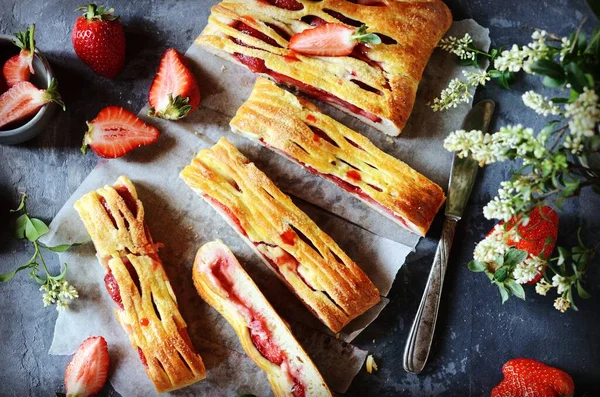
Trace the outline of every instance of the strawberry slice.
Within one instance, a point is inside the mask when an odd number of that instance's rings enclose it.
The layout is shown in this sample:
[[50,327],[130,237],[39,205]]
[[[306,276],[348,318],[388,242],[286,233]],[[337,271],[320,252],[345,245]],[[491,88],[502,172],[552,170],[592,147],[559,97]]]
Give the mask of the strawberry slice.
[[327,23],[311,29],[307,29],[292,36],[288,44],[288,48],[298,53],[316,56],[347,56],[351,54],[355,46],[359,43],[380,44],[381,40],[379,36],[373,33],[367,33],[367,26],[363,25],[357,29],[351,28],[343,24],[337,23]]
[[171,48],[166,51],[161,59],[158,71],[150,89],[149,96],[149,102],[151,106],[148,112],[148,115],[162,118],[170,120],[177,120],[187,116],[191,112],[197,108],[200,102],[200,91],[196,80],[193,74],[186,65],[185,58],[176,50]]
[[35,25],[33,24],[25,31],[16,33],[14,42],[21,50],[19,54],[12,57],[4,64],[3,71],[4,78],[9,88],[21,82],[29,80],[31,74],[34,74],[33,63],[33,57],[35,49],[35,42],[34,37]]
[[65,375],[65,381],[66,393],[68,397],[85,397],[97,394],[101,391],[108,377],[109,363],[110,359],[106,340],[100,336],[93,336],[84,340],[77,350],[66,368]]
[[85,134],[81,150],[85,155],[88,146],[99,156],[107,158],[115,158],[123,156],[136,148],[149,145],[157,141],[159,136],[159,132],[157,128],[145,123],[134,114],[126,109],[116,106],[108,106],[101,110],[93,121],[87,122],[88,130]]
[[39,89],[28,81],[21,82],[15,85],[0,96],[0,129],[8,124],[23,120],[34,115],[41,107],[50,102],[55,102],[62,106],[64,111],[65,107],[57,90],[58,86],[56,81],[53,78],[50,85],[47,90]]
[[7,91],[8,87],[4,77],[3,74],[0,74],[0,95]]

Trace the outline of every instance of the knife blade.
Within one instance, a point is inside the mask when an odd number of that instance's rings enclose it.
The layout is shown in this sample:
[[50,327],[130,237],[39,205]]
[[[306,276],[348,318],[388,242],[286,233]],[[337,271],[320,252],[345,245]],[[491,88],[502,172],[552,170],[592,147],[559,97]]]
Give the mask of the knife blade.
[[[456,153],[453,158],[450,176],[443,228],[425,290],[406,342],[403,360],[403,367],[407,372],[418,374],[423,370],[428,358],[433,338],[441,296],[443,283],[448,263],[448,257],[452,244],[457,221],[461,219],[473,187],[476,178],[478,167],[477,161],[470,158],[459,158]],[[490,100],[481,100],[468,113],[461,128],[467,131],[474,130],[488,131],[495,106],[494,102]]]

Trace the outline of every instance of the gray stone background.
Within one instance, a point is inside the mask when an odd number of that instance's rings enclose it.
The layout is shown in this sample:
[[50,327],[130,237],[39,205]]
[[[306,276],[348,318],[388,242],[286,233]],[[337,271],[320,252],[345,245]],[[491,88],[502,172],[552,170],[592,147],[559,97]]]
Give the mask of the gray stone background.
[[[391,302],[380,317],[357,340],[359,347],[372,351],[381,370],[370,375],[363,371],[357,376],[347,396],[485,396],[502,379],[501,365],[513,357],[530,357],[564,369],[574,377],[578,396],[600,396],[600,313],[599,260],[590,268],[587,283],[592,299],[578,302],[580,311],[561,314],[552,307],[552,297],[541,297],[528,290],[527,303],[513,299],[502,306],[496,290],[483,275],[471,273],[465,268],[474,246],[494,224],[482,217],[481,209],[495,193],[501,180],[507,179],[511,164],[498,164],[480,171],[468,210],[459,225],[452,254],[433,348],[427,368],[419,377],[405,373],[401,365],[404,343],[423,290],[441,227],[441,217],[400,272],[390,296]],[[0,0],[0,33],[13,33],[35,22],[38,47],[45,53],[55,70],[68,111],[59,115],[41,136],[18,146],[0,146],[0,272],[5,272],[27,261],[31,253],[28,245],[12,238],[10,232],[14,220],[7,211],[18,202],[19,191],[28,191],[30,213],[49,222],[67,199],[98,161],[93,155],[83,156],[79,151],[86,120],[92,119],[101,108],[108,105],[124,106],[135,112],[143,105],[160,56],[168,46],[184,51],[201,31],[207,19],[209,3],[204,1],[111,1],[121,17],[127,37],[127,60],[124,71],[112,82],[97,76],[81,63],[72,49],[70,34],[79,1],[23,0],[15,2]],[[64,369],[70,357],[48,356],[56,313],[52,308],[44,309],[36,285],[24,273],[5,285],[0,285],[0,395],[31,396],[51,395],[57,390],[63,390]],[[598,22],[583,0],[520,1],[464,0],[446,0],[456,20],[471,18],[489,28],[493,46],[528,42],[532,27],[545,29],[558,35],[566,35],[575,29],[584,18],[588,18],[584,30],[589,32]],[[497,113],[492,128],[515,122],[541,129],[545,122],[523,106],[519,96],[526,90],[540,87],[538,79],[522,78],[509,92],[490,84],[478,93],[478,98],[491,98],[497,102]],[[581,196],[569,201],[561,215],[559,244],[574,244],[577,225],[583,225],[584,237],[590,244],[600,241],[600,199],[591,192],[584,192]],[[107,385],[103,395],[116,394]],[[54,259],[53,269],[59,268]]]

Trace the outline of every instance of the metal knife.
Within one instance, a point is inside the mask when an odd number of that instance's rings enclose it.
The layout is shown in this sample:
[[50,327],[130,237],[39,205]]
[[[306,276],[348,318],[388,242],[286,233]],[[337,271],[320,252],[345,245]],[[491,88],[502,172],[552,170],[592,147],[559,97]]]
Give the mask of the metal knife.
[[[478,168],[477,162],[470,158],[460,158],[455,154],[453,159],[448,191],[443,229],[422,299],[407,339],[404,353],[403,366],[407,372],[418,374],[423,370],[428,358],[433,338],[447,264],[457,222],[462,216],[472,190],[475,181]],[[465,118],[462,128],[467,131],[476,129],[487,133],[495,106],[494,102],[490,100],[482,100],[471,109]]]

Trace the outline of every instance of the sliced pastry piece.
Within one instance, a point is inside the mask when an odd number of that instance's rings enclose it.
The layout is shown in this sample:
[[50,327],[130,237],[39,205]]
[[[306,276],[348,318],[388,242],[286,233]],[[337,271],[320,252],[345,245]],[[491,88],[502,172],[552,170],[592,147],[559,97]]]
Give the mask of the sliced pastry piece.
[[[439,40],[451,25],[452,17],[446,5],[441,0],[385,0],[372,2],[341,0],[226,0],[212,8],[208,23],[196,42],[216,55],[245,66],[253,72],[265,76],[329,103],[387,134],[395,136],[401,132],[413,108],[417,89],[427,62]],[[330,22],[354,29],[366,25],[369,32],[379,35],[381,44],[357,43],[349,56],[308,56],[299,54],[287,48],[292,36],[305,30],[321,26]],[[313,40],[329,46],[327,38]]]
[[271,180],[223,137],[210,149],[202,150],[180,174],[185,182],[221,214],[261,258],[323,323],[337,333],[350,321],[376,304],[380,299],[378,290],[360,268],[341,250],[339,246],[285,195]]
[[176,299],[158,254],[158,245],[153,242],[144,220],[144,208],[131,181],[122,175],[112,186],[107,186],[86,194],[74,205],[94,243],[98,258],[106,272],[104,279],[107,291],[117,306],[115,312],[117,319],[127,334],[133,347],[138,353],[147,374],[159,393],[182,388],[205,378],[205,367],[201,358],[195,351],[187,332],[187,326],[179,311]]
[[230,124],[233,131],[259,142],[285,157],[297,163],[313,174],[317,174],[341,187],[376,210],[412,232],[424,236],[429,228],[438,210],[445,200],[444,192],[440,187],[402,162],[380,150],[365,137],[324,114],[313,104],[286,91],[267,79],[259,78],[248,101],[241,106]]
[[312,397],[324,397],[332,395],[319,372],[309,357],[292,334],[289,328],[272,307],[226,245],[219,241],[206,244],[200,248],[196,256],[193,268],[193,281],[198,292],[204,300],[223,315],[236,332],[246,353],[267,375],[275,396]]

